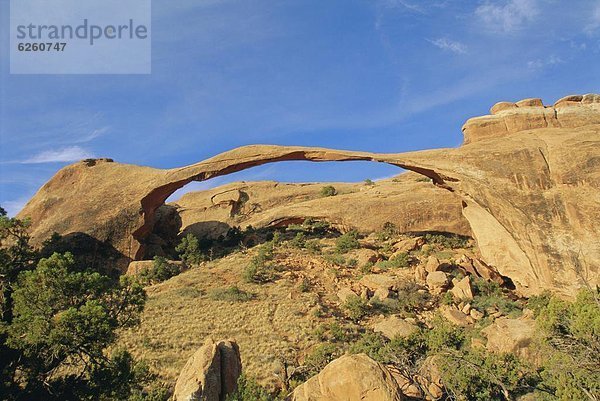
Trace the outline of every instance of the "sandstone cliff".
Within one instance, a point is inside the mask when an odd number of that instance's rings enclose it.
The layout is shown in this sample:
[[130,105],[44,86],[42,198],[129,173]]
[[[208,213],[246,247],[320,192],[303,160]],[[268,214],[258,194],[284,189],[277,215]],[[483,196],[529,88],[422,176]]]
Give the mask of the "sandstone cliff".
[[115,248],[123,257],[123,263],[144,256],[143,246],[155,223],[155,212],[174,191],[192,181],[201,181],[267,163],[288,160],[329,161],[363,160],[388,163],[429,177],[437,187],[450,191],[460,199],[462,210],[485,261],[513,280],[521,293],[530,294],[547,288],[570,294],[583,277],[593,284],[598,282],[600,259],[600,229],[597,223],[600,218],[600,95],[564,97],[551,107],[544,107],[539,99],[494,105],[491,116],[470,119],[464,126],[465,144],[458,148],[394,154],[380,154],[315,148],[257,145],[238,148],[193,165],[166,170],[115,163],[109,160],[87,160],[64,168],[39,190],[18,216],[33,219],[32,236],[39,242],[55,231],[63,234],[80,233]]

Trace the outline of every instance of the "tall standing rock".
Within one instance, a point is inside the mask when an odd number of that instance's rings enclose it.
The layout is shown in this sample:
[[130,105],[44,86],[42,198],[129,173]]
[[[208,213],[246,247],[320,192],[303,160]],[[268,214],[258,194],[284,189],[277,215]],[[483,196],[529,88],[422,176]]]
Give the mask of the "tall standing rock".
[[172,401],[224,401],[227,395],[232,393],[237,388],[237,380],[241,373],[242,367],[238,344],[233,340],[224,340],[216,342],[209,338],[202,347],[191,356],[182,370],[176,384]]

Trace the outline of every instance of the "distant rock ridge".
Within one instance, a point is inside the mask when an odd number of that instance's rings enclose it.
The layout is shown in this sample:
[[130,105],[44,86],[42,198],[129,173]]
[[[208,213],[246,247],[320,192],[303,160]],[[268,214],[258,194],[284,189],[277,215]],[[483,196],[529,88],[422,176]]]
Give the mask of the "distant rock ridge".
[[561,98],[551,106],[545,106],[540,98],[528,98],[514,103],[505,101],[497,103],[490,110],[491,115],[471,118],[461,127],[464,135],[464,144],[468,144],[489,138],[506,136],[527,130],[543,128],[576,128],[593,124],[600,124],[600,95],[594,94],[572,95]]
[[[543,107],[540,99],[528,99],[514,104],[502,103],[493,107],[493,115],[469,120],[464,128],[466,145],[459,148],[388,154],[305,147],[259,145],[241,147],[189,166],[164,170],[105,161],[76,163],[60,170],[28,203],[18,217],[32,217],[32,238],[39,243],[55,232],[62,234],[81,234],[92,240],[112,246],[122,257],[117,261],[124,270],[130,261],[143,257],[147,239],[152,232],[158,209],[174,191],[193,181],[202,181],[268,163],[291,160],[322,161],[371,161],[387,163],[428,177],[436,187],[448,190],[457,197],[485,262],[510,278],[522,294],[532,294],[548,288],[568,296],[586,280],[592,285],[600,282],[600,148],[600,95],[575,95],[561,99],[551,108]],[[387,194],[383,191],[372,195],[385,198]],[[224,198],[217,203],[232,201]]]

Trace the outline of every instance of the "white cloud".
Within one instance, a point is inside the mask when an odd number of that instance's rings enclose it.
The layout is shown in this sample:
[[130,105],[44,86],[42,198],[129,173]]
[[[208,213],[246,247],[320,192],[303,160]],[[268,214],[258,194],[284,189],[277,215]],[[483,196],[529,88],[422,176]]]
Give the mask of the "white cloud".
[[590,19],[589,22],[585,28],[585,32],[589,34],[593,33],[600,28],[600,4],[598,4],[593,11]]
[[103,128],[95,129],[84,135],[83,135],[74,141],[74,143],[84,143],[89,142],[105,134],[109,131],[110,127],[101,127]]
[[527,67],[532,70],[539,70],[545,68],[543,67],[551,66],[564,63],[564,62],[561,58],[554,55],[553,55],[546,59],[538,59],[530,61],[527,63]]
[[516,31],[522,28],[524,24],[533,21],[539,13],[538,5],[536,0],[508,0],[501,5],[489,2],[481,5],[475,10],[475,14],[481,21],[485,27],[493,31],[503,32],[507,33]]
[[447,38],[439,38],[434,40],[427,40],[431,43],[440,49],[452,52],[456,54],[467,54],[467,46],[460,42],[451,40]]
[[50,150],[41,152],[34,156],[21,162],[21,163],[26,164],[55,163],[53,162],[72,162],[95,157],[92,153],[78,146],[71,146],[55,150]]
[[425,12],[423,8],[419,4],[415,4],[411,2],[404,0],[384,0],[380,3],[385,7],[392,8],[397,8],[401,7],[413,12],[419,13],[423,14]]

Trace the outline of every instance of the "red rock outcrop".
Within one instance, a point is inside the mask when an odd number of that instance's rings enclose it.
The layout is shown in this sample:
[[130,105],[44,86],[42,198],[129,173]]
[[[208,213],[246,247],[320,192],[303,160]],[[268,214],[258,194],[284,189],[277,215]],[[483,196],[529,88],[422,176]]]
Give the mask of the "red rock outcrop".
[[564,97],[551,108],[544,108],[538,100],[530,100],[493,107],[494,115],[470,120],[465,126],[465,145],[455,149],[443,149],[395,154],[382,154],[314,148],[258,145],[239,148],[187,167],[165,170],[114,163],[107,160],[86,161],[65,167],[40,189],[19,215],[33,218],[32,234],[39,242],[55,231],[63,234],[81,232],[101,242],[109,242],[127,258],[135,259],[142,255],[144,238],[151,232],[156,210],[177,189],[192,181],[201,181],[267,163],[288,160],[329,161],[363,160],[388,163],[429,177],[437,187],[452,191],[461,198],[464,216],[468,220],[485,262],[511,278],[521,293],[530,294],[548,288],[570,295],[585,279],[592,284],[599,283],[600,247],[600,130],[600,97],[596,95]]

